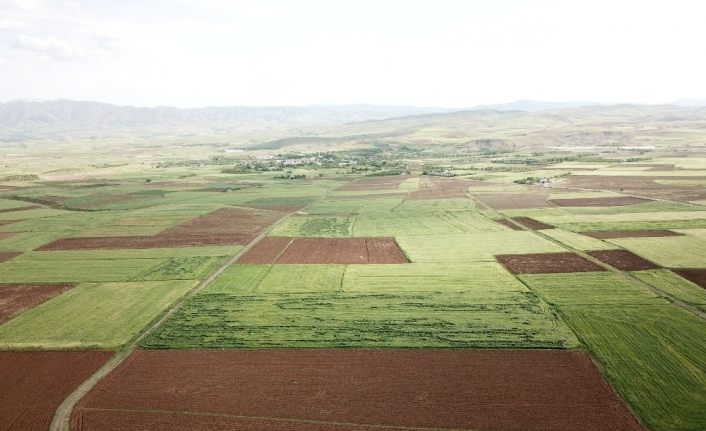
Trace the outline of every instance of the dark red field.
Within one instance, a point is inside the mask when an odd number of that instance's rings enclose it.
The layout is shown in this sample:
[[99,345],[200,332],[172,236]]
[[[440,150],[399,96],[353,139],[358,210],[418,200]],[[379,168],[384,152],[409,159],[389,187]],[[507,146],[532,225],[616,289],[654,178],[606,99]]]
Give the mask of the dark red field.
[[280,237],[266,237],[256,244],[238,260],[238,263],[250,263],[265,264],[269,263],[286,264],[395,264],[408,263],[408,261],[393,238],[388,237],[372,238],[302,238]]
[[81,383],[97,370],[111,356],[112,352],[86,351],[51,351],[49,352],[0,352],[0,385],[3,389],[0,393],[0,431],[46,430],[59,404]]
[[603,231],[583,232],[579,232],[583,235],[599,239],[621,238],[640,237],[658,237],[677,236],[681,236],[682,234],[668,230],[624,230],[622,231]]
[[554,273],[588,272],[599,271],[605,271],[605,269],[582,257],[576,254],[568,252],[562,252],[558,253],[525,254],[507,255],[495,255],[496,259],[510,272],[514,274],[531,274]]
[[273,263],[277,258],[287,247],[294,239],[290,237],[280,237],[268,236],[263,238],[254,245],[238,259],[238,263],[249,263],[253,264],[266,263]]
[[475,198],[482,203],[494,209],[523,209],[548,207],[552,206],[546,201],[547,194],[528,193],[524,194],[496,193],[498,194],[488,194],[476,195]]
[[625,196],[619,196],[615,197],[589,198],[557,199],[553,199],[549,201],[556,206],[565,207],[593,207],[616,206],[621,206],[632,205],[641,203],[650,202],[650,200],[635,197]]
[[636,271],[660,268],[658,266],[626,250],[601,250],[588,252],[591,256],[616,268],[623,271]]
[[92,237],[64,238],[39,247],[38,250],[70,250],[93,249],[137,249],[166,247],[184,247],[189,246],[246,244],[250,242],[284,214],[273,211],[263,211],[234,208],[223,208],[207,214],[200,216],[152,236]]
[[522,227],[518,226],[510,221],[510,220],[504,218],[502,219],[495,219],[494,221],[500,224],[513,230],[523,230]]
[[36,306],[56,296],[73,287],[73,284],[0,284],[0,324],[1,324],[15,317],[23,312]]
[[311,430],[315,431],[404,429],[427,430],[640,430],[639,425],[602,379],[597,369],[585,354],[577,351],[515,350],[289,349],[285,350],[173,351],[137,351],[95,387],[79,402],[72,416],[72,429],[77,431],[140,430]]
[[21,252],[0,252],[0,263],[11,259],[23,253]]
[[700,185],[669,185],[657,183],[654,179],[667,180],[672,179],[683,180],[703,178],[696,176],[691,177],[677,176],[661,176],[657,178],[645,176],[611,176],[589,175],[573,175],[561,181],[561,187],[603,190],[607,190],[651,198],[674,200],[683,202],[701,200],[706,199],[706,188]]
[[706,269],[682,269],[678,270],[672,270],[676,273],[682,277],[706,289]]

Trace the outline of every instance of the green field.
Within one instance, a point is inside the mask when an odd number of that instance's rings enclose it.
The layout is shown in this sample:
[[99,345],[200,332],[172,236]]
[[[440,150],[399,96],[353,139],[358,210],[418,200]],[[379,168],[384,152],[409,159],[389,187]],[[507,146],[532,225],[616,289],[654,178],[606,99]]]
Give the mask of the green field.
[[91,348],[113,349],[125,343],[174,301],[198,282],[193,281],[173,281],[85,284],[80,285],[0,326],[0,349],[62,349]]

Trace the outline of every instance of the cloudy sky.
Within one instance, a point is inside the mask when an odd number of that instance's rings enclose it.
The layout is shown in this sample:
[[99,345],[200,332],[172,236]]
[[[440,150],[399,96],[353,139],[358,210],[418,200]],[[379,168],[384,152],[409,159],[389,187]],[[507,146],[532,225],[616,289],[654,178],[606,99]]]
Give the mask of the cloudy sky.
[[0,0],[0,100],[65,98],[147,106],[168,105],[191,107],[214,105],[291,105],[365,103],[460,107],[525,99],[658,103],[684,98],[706,98],[706,24],[706,1],[603,1],[357,0],[121,0],[62,1],[40,0]]

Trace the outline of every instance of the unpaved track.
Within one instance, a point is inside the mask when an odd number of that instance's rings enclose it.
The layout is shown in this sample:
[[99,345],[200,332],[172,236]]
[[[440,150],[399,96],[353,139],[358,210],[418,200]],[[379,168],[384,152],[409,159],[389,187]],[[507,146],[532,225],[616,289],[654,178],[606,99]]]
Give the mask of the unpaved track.
[[245,247],[219,267],[208,277],[171,305],[164,314],[159,317],[133,338],[94,374],[86,380],[63,401],[56,411],[49,427],[49,431],[69,431],[71,414],[77,402],[84,396],[101,380],[125,360],[138,346],[142,339],[153,332],[175,313],[176,313],[187,300],[206,288],[243,254],[269,233],[275,227],[292,215],[294,213],[288,213],[278,219],[267,229],[260,234]]

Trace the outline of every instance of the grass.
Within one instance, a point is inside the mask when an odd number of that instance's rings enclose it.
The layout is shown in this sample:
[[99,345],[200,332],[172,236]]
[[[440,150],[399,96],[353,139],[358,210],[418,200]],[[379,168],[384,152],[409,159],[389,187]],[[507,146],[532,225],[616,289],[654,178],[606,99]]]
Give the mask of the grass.
[[308,216],[294,216],[290,217],[283,223],[275,227],[270,233],[271,235],[284,236],[323,237],[349,237],[353,226],[354,216],[350,215],[324,215],[314,216],[310,215]]
[[404,265],[351,265],[347,268],[343,282],[343,291],[348,292],[388,293],[393,292],[509,292],[527,292],[526,288],[504,269],[500,264],[493,262],[476,262],[470,265],[442,263],[419,263]]
[[158,331],[143,342],[143,348],[219,348],[264,347],[521,347],[564,348],[575,347],[577,342],[572,333],[542,301],[530,292],[478,293],[362,293],[322,292],[303,294],[236,295],[223,293],[205,293],[192,298]]
[[659,265],[670,268],[695,268],[706,267],[706,243],[702,237],[684,235],[686,236],[656,237],[658,238],[618,238],[607,240],[610,242],[624,248],[653,262]]
[[687,280],[668,270],[661,270],[656,270],[639,271],[631,273],[633,276],[680,300],[693,305],[706,312],[706,289],[703,288]]
[[22,314],[16,318],[0,326],[0,349],[63,349],[88,348],[111,349],[116,348],[125,343],[163,310],[197,283],[196,281],[154,281],[146,282],[82,284]]
[[565,250],[559,246],[541,238],[530,232],[520,231],[509,231],[502,229],[502,231],[476,233],[472,234],[400,236],[395,239],[412,262],[459,262],[463,263],[480,262],[495,262],[494,256],[500,254],[515,254],[561,252]]
[[353,236],[390,236],[413,235],[429,235],[501,231],[505,229],[475,211],[442,211],[438,212],[395,212],[362,214],[357,217],[353,227]]
[[519,278],[533,291],[538,293],[551,304],[560,305],[595,305],[602,304],[606,305],[623,304],[632,306],[638,304],[654,304],[664,301],[652,292],[634,281],[618,273],[607,272],[585,273],[574,273],[567,277],[567,274],[541,274],[523,275]]
[[614,245],[595,238],[590,237],[573,232],[558,228],[543,230],[542,234],[546,235],[568,246],[578,250],[587,251],[613,249],[620,248]]
[[217,257],[199,257],[185,257],[169,258],[160,264],[135,277],[134,281],[182,280],[196,280],[204,278],[209,274],[215,270],[215,268],[222,259]]
[[706,352],[706,322],[684,310],[670,305],[645,305],[637,307],[567,307],[562,309],[562,314],[601,364],[610,383],[642,419],[649,428],[655,431],[678,430],[702,430],[706,419]]
[[340,291],[343,275],[346,269],[345,265],[245,265],[237,264],[229,267],[205,292],[210,293],[243,294],[264,293],[300,293],[317,292]]
[[4,283],[30,283],[53,282],[92,282],[125,281],[132,279],[158,265],[163,263],[164,259],[104,259],[80,260],[28,259],[17,258],[0,264],[0,279]]

